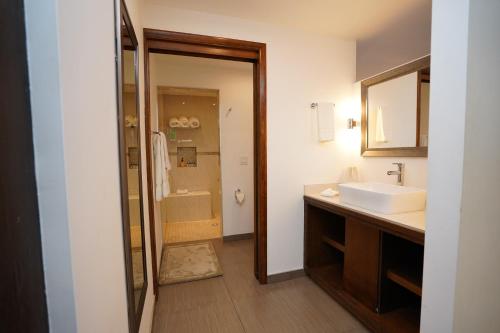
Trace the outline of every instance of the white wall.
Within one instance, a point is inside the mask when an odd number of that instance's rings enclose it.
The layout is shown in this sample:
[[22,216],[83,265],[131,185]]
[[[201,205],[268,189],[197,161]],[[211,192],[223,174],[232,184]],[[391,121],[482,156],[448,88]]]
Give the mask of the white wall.
[[500,272],[500,261],[498,256],[500,252],[500,207],[498,203],[500,196],[500,150],[498,144],[500,140],[500,114],[498,107],[498,93],[500,89],[500,67],[498,66],[500,57],[500,2],[482,0],[469,2],[469,15],[466,104],[462,204],[459,242],[453,332],[500,332],[500,289],[498,284]]
[[409,5],[404,13],[387,24],[381,29],[374,28],[370,35],[357,41],[357,56],[356,81],[361,80],[399,65],[424,56],[430,54],[431,38],[432,0],[423,0]]
[[498,42],[500,35],[500,3],[493,1],[433,1],[433,56],[432,60],[433,82],[431,86],[430,133],[432,140],[429,163],[429,203],[425,255],[422,324],[422,332],[498,332],[500,328],[500,289],[498,283],[500,264],[498,260],[500,231],[498,198],[500,194],[500,151],[498,147],[500,116],[497,111],[500,71],[498,64],[500,49]]
[[128,330],[127,318],[123,246],[118,165],[116,105],[116,74],[114,40],[114,4],[95,1],[77,2],[59,1],[59,42],[64,135],[64,147],[72,260],[78,331],[111,331],[116,332]]
[[[216,89],[219,91],[220,160],[221,164],[222,206],[223,228],[224,236],[253,232],[254,189],[253,184],[253,65],[249,63],[210,59],[185,57],[160,54],[152,54],[150,63],[151,89],[156,91],[158,85],[165,86]],[[245,192],[246,200],[242,206],[238,205],[234,198],[234,192],[238,188]],[[152,117],[156,117],[157,99],[151,99]],[[240,165],[240,156],[248,157],[248,165]],[[232,108],[231,113],[227,112],[228,108]]]
[[[188,11],[179,10],[161,5],[146,3],[144,14],[145,27],[234,38],[267,43],[268,85],[268,240],[268,274],[273,274],[303,268],[303,185],[307,183],[319,183],[336,181],[344,168],[353,152],[345,124],[353,111],[351,102],[352,86],[355,76],[355,41],[346,41],[239,19]],[[337,139],[334,143],[319,144],[314,135],[314,114],[309,107],[311,102],[331,101],[337,103]]]
[[[26,0],[27,28],[36,167],[39,196],[43,252],[50,326],[52,332],[128,332],[127,298],[126,294],[119,175],[117,122],[114,3],[91,0],[82,2],[54,1],[43,2]],[[140,331],[150,331],[153,305],[151,280]],[[131,8],[133,20],[137,20],[136,8]]]
[[396,157],[370,158],[360,158],[358,164],[361,181],[371,181],[394,184],[397,184],[397,177],[387,175],[387,171],[392,170],[397,170],[397,166],[391,164],[398,162],[404,163],[404,185],[414,187],[425,189],[427,188],[427,158],[408,158]]
[[[104,3],[97,1],[74,2],[58,1],[51,4],[44,3],[40,8],[33,2],[27,3],[29,21],[44,24],[49,29],[46,34],[37,35],[37,25],[29,27],[31,38],[41,38],[30,43],[30,73],[33,79],[31,88],[32,98],[37,101],[33,104],[37,174],[41,207],[45,272],[48,282],[49,317],[52,331],[108,332],[123,332],[128,330],[118,168],[114,31],[114,7],[112,2]],[[60,275],[61,279],[68,277],[65,254],[70,255],[72,283],[70,287],[66,280],[61,286],[63,291],[68,293],[60,304],[61,293],[57,291],[53,275]],[[52,12],[49,16],[43,16],[46,4]],[[69,304],[72,292],[75,304]],[[52,266],[51,262],[60,259],[59,263]]]
[[[428,197],[423,289],[421,332],[453,332],[453,312],[456,287],[457,256],[462,196],[465,116],[466,112],[467,60],[467,42],[469,26],[468,17],[469,0],[434,0],[433,5],[432,48],[431,68],[432,72],[432,81],[430,94],[429,163]],[[477,283],[483,283],[480,278]]]
[[26,0],[25,6],[30,88],[31,92],[31,107],[37,184],[39,204],[39,211],[43,253],[44,273],[49,322],[51,332],[76,332],[76,314],[69,234],[69,218],[68,214],[63,143],[63,111],[61,102],[58,42],[57,9],[57,0],[48,1]]

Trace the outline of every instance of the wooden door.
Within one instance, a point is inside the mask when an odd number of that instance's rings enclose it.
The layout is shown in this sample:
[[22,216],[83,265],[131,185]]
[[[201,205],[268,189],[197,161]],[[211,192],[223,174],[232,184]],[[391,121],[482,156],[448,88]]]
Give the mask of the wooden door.
[[0,252],[0,332],[48,332],[48,324],[43,271],[41,242],[35,174],[32,130],[29,89],[23,1],[18,0],[1,1],[0,10],[0,21],[2,25],[0,32],[0,44],[2,48],[0,55],[1,72],[0,89]]
[[379,259],[380,245],[380,231],[368,224],[352,218],[347,218],[346,229],[344,272],[344,286],[347,291],[358,300],[372,310],[377,312],[378,302]]

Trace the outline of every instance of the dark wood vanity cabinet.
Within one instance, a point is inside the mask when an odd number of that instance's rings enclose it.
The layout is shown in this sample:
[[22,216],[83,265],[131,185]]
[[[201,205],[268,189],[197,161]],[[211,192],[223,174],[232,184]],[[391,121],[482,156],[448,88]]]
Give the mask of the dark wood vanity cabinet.
[[368,216],[356,211],[337,206],[309,197],[304,197],[305,206],[304,263],[306,274],[363,323],[369,329],[374,332],[419,332],[420,314],[424,234],[416,231]]
[[345,262],[344,260],[343,280],[345,290],[370,309],[374,311],[378,311],[378,288],[379,266],[380,238],[380,233],[378,229],[359,220],[351,218],[347,218],[346,229]]

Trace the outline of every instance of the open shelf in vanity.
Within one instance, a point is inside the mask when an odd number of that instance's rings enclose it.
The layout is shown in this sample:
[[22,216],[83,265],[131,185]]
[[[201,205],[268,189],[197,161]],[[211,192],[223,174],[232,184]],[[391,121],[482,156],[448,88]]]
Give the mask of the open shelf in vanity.
[[424,246],[422,245],[383,231],[381,238],[382,245],[381,258],[380,301],[380,312],[382,316],[382,321],[381,321],[383,332],[402,332],[401,327],[405,327],[405,331],[412,332],[418,332],[420,324],[420,315],[422,288],[423,264]]
[[308,211],[309,218],[312,221],[308,241],[312,245],[308,248],[310,260],[307,262],[309,274],[325,284],[333,285],[333,288],[341,288],[342,283],[344,259],[345,227],[345,218],[330,213],[316,207],[312,207]]
[[390,280],[404,288],[414,293],[419,296],[423,295],[422,294],[422,274],[418,270],[413,267],[405,266],[407,267],[402,266],[393,268],[387,270],[386,277]]
[[423,260],[423,246],[389,234],[383,233],[382,240],[382,266],[384,277],[387,281],[381,281],[386,284],[392,282],[418,296],[422,295]]
[[334,248],[343,253],[345,250],[345,245],[341,242],[340,241],[333,238],[330,238],[326,236],[323,236],[322,241],[327,244]]
[[305,230],[304,267],[308,276],[362,322],[373,332],[419,332],[423,263],[423,253],[424,233],[419,232],[380,220],[351,209],[326,203],[320,200],[305,196]]

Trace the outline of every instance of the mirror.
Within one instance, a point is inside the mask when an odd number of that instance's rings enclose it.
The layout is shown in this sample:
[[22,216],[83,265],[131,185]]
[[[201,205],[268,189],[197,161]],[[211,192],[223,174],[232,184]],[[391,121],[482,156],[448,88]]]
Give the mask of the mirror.
[[145,248],[141,174],[141,153],[138,72],[138,43],[126,6],[122,0],[120,8],[120,22],[119,27],[120,35],[117,39],[117,48],[120,52],[117,57],[118,80],[118,122],[120,150],[120,168],[125,257],[128,300],[129,322],[130,332],[138,331],[147,288]]
[[362,120],[362,156],[427,156],[429,113],[430,64],[430,57],[427,56],[361,82],[362,102],[363,111]]

